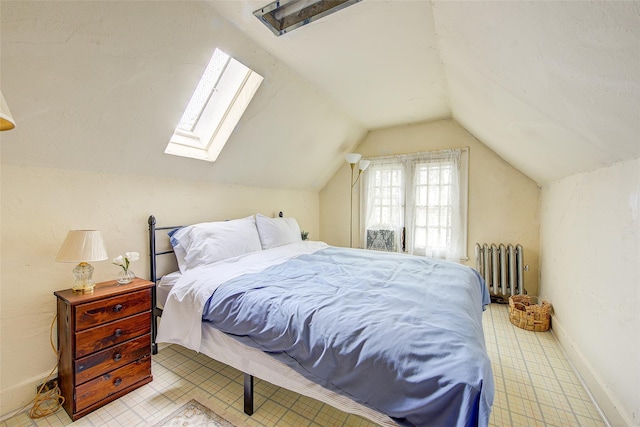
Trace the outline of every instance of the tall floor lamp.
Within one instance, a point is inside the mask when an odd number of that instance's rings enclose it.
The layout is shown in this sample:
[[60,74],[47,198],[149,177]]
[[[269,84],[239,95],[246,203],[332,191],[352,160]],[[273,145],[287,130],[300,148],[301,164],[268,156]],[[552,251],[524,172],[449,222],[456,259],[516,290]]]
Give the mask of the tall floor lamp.
[[[361,154],[355,153],[350,153],[345,155],[345,160],[349,163],[351,168],[350,189],[350,226],[349,224],[350,232],[350,247],[353,247],[352,237],[353,223],[353,189],[358,181],[361,175],[367,168],[370,164],[370,160],[361,160],[362,157]],[[354,181],[354,172],[356,163],[358,166],[358,174]]]

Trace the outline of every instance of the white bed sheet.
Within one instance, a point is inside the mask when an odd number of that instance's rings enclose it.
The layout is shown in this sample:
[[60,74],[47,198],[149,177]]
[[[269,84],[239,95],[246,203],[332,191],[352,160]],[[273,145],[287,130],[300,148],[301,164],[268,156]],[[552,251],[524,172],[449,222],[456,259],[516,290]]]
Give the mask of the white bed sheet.
[[158,282],[156,286],[156,305],[161,308],[163,308],[167,300],[170,291],[178,280],[181,274],[179,271],[177,271],[163,276]]

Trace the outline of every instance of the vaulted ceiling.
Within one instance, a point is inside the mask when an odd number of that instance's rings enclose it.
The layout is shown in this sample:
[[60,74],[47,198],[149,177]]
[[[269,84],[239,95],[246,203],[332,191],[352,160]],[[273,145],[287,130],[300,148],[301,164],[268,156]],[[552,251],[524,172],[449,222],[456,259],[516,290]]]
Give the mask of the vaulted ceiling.
[[250,12],[264,5],[264,0],[247,0],[239,2],[214,2],[215,8],[238,28],[266,49],[329,94],[352,116],[369,129],[452,116],[475,136],[538,183],[546,183],[564,176],[640,156],[640,2],[408,1],[365,0],[315,23],[280,37],[273,36]]
[[[344,161],[343,154],[353,148],[369,130],[451,117],[518,169],[542,185],[562,177],[608,165],[621,160],[640,157],[640,2],[513,2],[401,1],[365,0],[278,38],[251,14],[268,1],[248,0],[224,1],[214,0],[197,2],[59,2],[3,1],[0,7],[1,29],[0,86],[19,127],[1,135],[2,162],[117,172],[129,171],[237,184],[300,189],[320,189]],[[215,164],[164,155],[163,150],[214,48],[219,47],[266,77],[264,83]]]

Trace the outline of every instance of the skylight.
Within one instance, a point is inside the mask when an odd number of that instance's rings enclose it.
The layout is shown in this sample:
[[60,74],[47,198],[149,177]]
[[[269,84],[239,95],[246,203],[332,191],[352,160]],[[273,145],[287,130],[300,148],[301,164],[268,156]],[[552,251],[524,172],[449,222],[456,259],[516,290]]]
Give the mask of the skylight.
[[178,125],[178,129],[188,131],[192,131],[209,99],[212,95],[217,83],[230,59],[228,55],[218,49],[216,49],[198,85],[195,90],[189,103]]
[[182,116],[164,153],[210,161],[215,161],[252,99],[262,81],[263,77],[220,50],[216,48]]

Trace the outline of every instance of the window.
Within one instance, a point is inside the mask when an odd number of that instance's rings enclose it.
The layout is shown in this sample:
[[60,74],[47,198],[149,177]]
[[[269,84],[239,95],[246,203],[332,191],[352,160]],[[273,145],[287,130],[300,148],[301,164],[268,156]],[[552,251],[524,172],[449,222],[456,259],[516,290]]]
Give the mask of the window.
[[392,250],[421,255],[458,260],[466,259],[467,187],[468,148],[370,159],[371,163],[364,176],[362,197],[364,238],[367,248]]
[[210,161],[215,161],[263,80],[261,76],[220,50],[216,49],[183,114],[164,153]]

